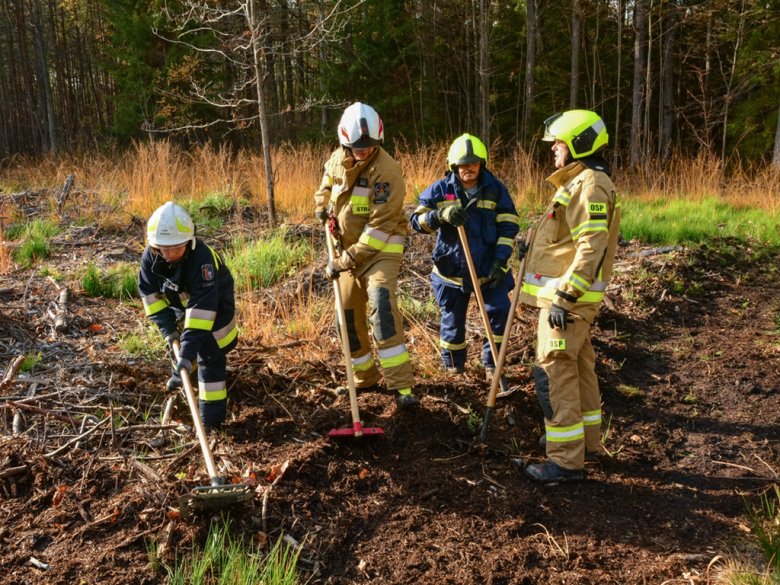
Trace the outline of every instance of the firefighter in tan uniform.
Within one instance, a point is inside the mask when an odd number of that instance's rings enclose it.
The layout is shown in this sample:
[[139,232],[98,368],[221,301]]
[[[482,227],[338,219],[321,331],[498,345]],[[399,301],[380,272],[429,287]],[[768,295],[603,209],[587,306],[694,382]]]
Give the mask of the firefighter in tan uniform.
[[608,165],[600,153],[607,147],[608,137],[604,121],[591,111],[575,110],[555,115],[545,122],[545,141],[552,141],[557,171],[547,179],[558,189],[545,212],[527,251],[526,272],[520,300],[540,309],[534,377],[537,393],[545,418],[545,435],[539,443],[546,446],[547,462],[528,466],[525,473],[533,480],[540,483],[569,482],[583,480],[585,456],[594,458],[599,445],[601,418],[601,401],[595,369],[595,355],[590,338],[590,326],[598,311],[612,272],[618,237],[620,208]]
[[[357,102],[346,109],[339,124],[338,133],[341,147],[334,152],[326,164],[322,183],[315,196],[317,219],[328,225],[329,237],[333,237],[340,257],[328,263],[327,276],[338,281],[343,299],[357,392],[377,390],[380,373],[374,361],[368,336],[367,317],[370,322],[379,360],[388,390],[395,391],[398,407],[405,408],[420,403],[412,392],[414,378],[410,358],[405,342],[402,317],[397,305],[397,283],[408,221],[403,209],[405,189],[401,168],[383,148],[384,130],[381,118],[371,106]],[[370,314],[366,315],[366,303],[370,304]]]

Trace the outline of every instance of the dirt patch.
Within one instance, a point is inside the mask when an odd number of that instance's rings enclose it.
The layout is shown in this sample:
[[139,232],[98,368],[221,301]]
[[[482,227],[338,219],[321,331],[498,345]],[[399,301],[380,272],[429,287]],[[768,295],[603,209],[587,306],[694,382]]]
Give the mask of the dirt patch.
[[[365,425],[382,427],[383,437],[329,440],[329,430],[350,426],[349,401],[330,392],[344,376],[333,329],[324,336],[330,356],[320,361],[301,360],[301,342],[278,348],[243,347],[229,359],[232,420],[215,445],[215,458],[228,477],[257,482],[256,500],[231,515],[232,531],[249,535],[266,532],[273,541],[286,533],[302,544],[300,573],[312,583],[657,583],[705,571],[709,561],[745,538],[745,501],[777,480],[779,354],[778,315],[780,294],[775,263],[750,249],[723,242],[717,247],[641,256],[639,246],[621,247],[619,269],[593,331],[604,404],[604,441],[598,464],[589,466],[587,480],[577,485],[538,487],[522,476],[522,466],[543,457],[537,446],[543,420],[530,377],[535,313],[523,309],[514,328],[508,372],[517,391],[499,402],[488,433],[489,450],[475,451],[470,447],[479,429],[487,388],[477,367],[458,377],[419,379],[420,407],[398,413],[392,396],[382,392],[362,395],[359,402]],[[20,377],[38,380],[13,383],[1,394],[76,420],[87,414],[102,418],[114,407],[114,437],[108,424],[81,448],[45,456],[77,434],[69,424],[25,410],[20,434],[13,435],[14,408],[2,409],[0,447],[0,583],[162,583],[166,578],[151,565],[147,547],[171,534],[171,554],[187,555],[205,536],[214,515],[200,515],[189,525],[176,518],[179,494],[208,480],[191,434],[181,427],[169,429],[163,442],[155,430],[121,434],[122,427],[157,423],[165,400],[166,362],[125,357],[117,348],[117,337],[138,329],[142,313],[138,306],[86,297],[74,290],[69,333],[56,337],[49,314],[58,291],[52,279],[21,270],[0,279],[0,359],[6,364],[16,355],[41,352],[40,365]],[[100,258],[100,249],[134,257],[125,232],[90,234],[81,227],[68,246],[59,246],[49,264],[65,272],[87,257]],[[413,238],[408,271],[426,274],[425,238]],[[285,474],[262,501],[273,479],[272,468],[289,461]],[[178,398],[174,422],[189,423],[185,404]],[[316,276],[308,290],[325,295],[328,287]],[[469,318],[476,339],[481,334],[476,312]],[[31,556],[51,567],[47,570],[32,566]]]

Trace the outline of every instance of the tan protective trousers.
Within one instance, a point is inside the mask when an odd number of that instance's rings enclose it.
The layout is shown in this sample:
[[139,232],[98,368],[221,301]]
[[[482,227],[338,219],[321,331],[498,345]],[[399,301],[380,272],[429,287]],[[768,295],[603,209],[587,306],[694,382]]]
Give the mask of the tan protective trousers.
[[566,330],[552,329],[548,324],[548,309],[540,309],[535,374],[536,388],[545,417],[545,428],[547,440],[547,457],[565,469],[582,469],[584,465],[584,450],[598,451],[600,443],[601,403],[598,381],[595,372],[595,354],[590,338],[590,323],[577,315],[570,314]]
[[[355,381],[357,388],[368,387],[378,382],[380,374],[373,357],[369,340],[367,321],[370,321],[380,363],[388,390],[411,389],[415,382],[409,354],[405,342],[402,317],[397,305],[397,284],[401,259],[397,257],[379,258],[356,277],[352,272],[342,272],[338,280],[343,300]],[[366,303],[370,304],[370,315],[366,315]]]

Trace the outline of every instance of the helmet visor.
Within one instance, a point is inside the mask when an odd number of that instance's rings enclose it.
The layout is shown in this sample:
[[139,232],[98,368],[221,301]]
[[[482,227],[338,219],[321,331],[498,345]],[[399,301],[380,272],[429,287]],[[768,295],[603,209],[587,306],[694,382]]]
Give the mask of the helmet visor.
[[542,141],[554,142],[557,138],[555,134],[551,132],[551,127],[554,123],[557,120],[563,116],[563,113],[557,113],[549,118],[544,122],[545,128],[545,132]]

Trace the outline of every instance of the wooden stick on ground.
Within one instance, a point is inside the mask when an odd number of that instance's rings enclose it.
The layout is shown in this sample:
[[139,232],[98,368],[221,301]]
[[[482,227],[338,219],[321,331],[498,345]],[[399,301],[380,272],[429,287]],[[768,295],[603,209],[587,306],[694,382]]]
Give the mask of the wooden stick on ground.
[[52,458],[68,449],[71,446],[94,433],[95,431],[106,423],[113,420],[113,419],[109,417],[96,424],[88,430],[52,452],[44,455],[47,458]]
[[13,379],[16,375],[21,367],[25,359],[25,356],[21,355],[14,358],[14,359],[9,366],[3,378],[0,382],[0,392],[4,391],[11,386]]
[[69,289],[66,287],[61,290],[59,298],[58,307],[54,324],[54,330],[58,333],[64,333],[68,328],[69,324],[67,314],[68,314],[69,296]]

